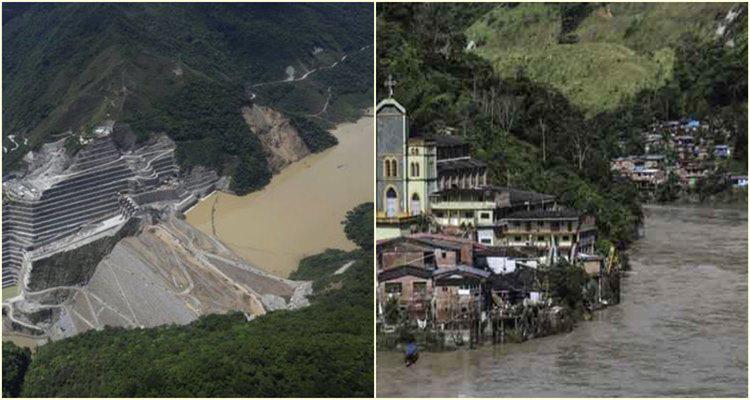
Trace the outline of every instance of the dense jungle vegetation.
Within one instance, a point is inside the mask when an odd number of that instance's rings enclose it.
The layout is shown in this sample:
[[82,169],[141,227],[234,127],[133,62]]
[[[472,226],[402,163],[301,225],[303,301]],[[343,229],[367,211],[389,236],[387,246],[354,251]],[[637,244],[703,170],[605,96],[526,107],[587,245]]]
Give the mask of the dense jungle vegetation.
[[[165,132],[177,142],[179,159],[183,169],[202,164],[233,177],[232,189],[241,194],[263,187],[270,175],[259,143],[241,120],[240,107],[254,101],[294,117],[296,127],[301,127],[303,139],[313,152],[335,144],[335,139],[325,131],[334,123],[357,118],[363,108],[370,106],[372,93],[372,46],[372,24],[372,6],[368,4],[208,4],[177,5],[164,3],[136,4],[14,4],[3,7],[3,95],[8,106],[3,109],[3,147],[12,148],[16,145],[7,137],[14,134],[21,147],[4,155],[3,166],[6,170],[18,168],[23,155],[46,142],[65,136],[66,132],[83,135],[87,129],[108,119],[131,124],[141,140],[156,132]],[[284,83],[287,68],[294,68],[297,77],[310,70],[321,69],[303,81]],[[324,68],[348,55],[335,69]],[[256,88],[257,83],[273,82]],[[327,101],[326,113],[321,113]]]
[[[330,250],[302,261],[294,278],[314,280],[314,293],[309,307],[293,311],[275,311],[248,322],[242,313],[204,316],[188,326],[168,326],[144,329],[107,328],[102,331],[92,331],[64,340],[39,347],[26,373],[20,395],[27,397],[363,397],[373,396],[373,261],[371,248],[372,226],[371,214],[354,211],[347,216],[345,227],[348,239],[367,246],[349,253],[338,250]],[[3,368],[4,396],[18,394],[10,389],[18,388],[28,356],[8,357],[6,351],[21,354],[19,349],[4,343]],[[334,271],[350,260],[355,262],[345,273],[332,275]],[[354,210],[372,209],[372,203]]]
[[2,389],[3,397],[19,397],[26,371],[31,361],[31,351],[27,348],[22,348],[17,346],[11,342],[4,342],[2,345]]
[[[469,6],[454,4],[378,4],[378,95],[384,97],[384,81],[391,74],[397,82],[394,97],[408,109],[411,120],[411,129],[441,133],[450,128],[469,139],[474,155],[488,163],[491,182],[497,185],[518,187],[556,195],[561,203],[596,216],[600,237],[622,248],[635,237],[634,227],[644,218],[636,188],[611,176],[609,160],[626,152],[617,144],[621,138],[638,134],[657,118],[677,118],[686,114],[698,118],[707,118],[719,109],[731,114],[729,121],[740,121],[746,113],[746,38],[738,33],[734,47],[723,46],[720,39],[681,33],[675,45],[674,79],[658,90],[644,89],[620,103],[613,111],[584,109],[561,90],[548,83],[534,79],[522,65],[510,77],[497,71],[488,59],[468,48],[467,29],[487,15],[505,12],[517,12],[514,5],[477,4]],[[549,48],[572,46],[568,33],[585,24],[594,7],[566,4],[544,6],[554,9],[554,39]],[[746,122],[737,132],[738,153],[746,152]],[[522,20],[515,35],[506,40],[527,38]],[[712,56],[698,60],[697,54],[713,48]],[[746,21],[737,31],[746,33]],[[655,101],[657,93],[662,93],[661,102]]]

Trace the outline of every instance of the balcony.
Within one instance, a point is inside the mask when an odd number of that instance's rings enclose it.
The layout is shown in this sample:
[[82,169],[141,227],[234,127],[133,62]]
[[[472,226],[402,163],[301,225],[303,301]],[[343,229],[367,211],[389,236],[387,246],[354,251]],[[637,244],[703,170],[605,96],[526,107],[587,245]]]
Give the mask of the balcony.
[[506,226],[502,233],[509,236],[512,235],[562,235],[568,234],[569,235],[574,235],[576,232],[574,227],[570,230],[566,227],[551,227],[545,226],[541,227],[535,226],[530,227],[522,226]]
[[376,214],[376,223],[396,223],[413,222],[418,220],[422,216],[419,214],[415,215],[411,215],[407,213],[403,212],[396,213],[396,216],[388,217],[386,212],[382,211],[378,211]]
[[431,208],[434,210],[443,210],[447,211],[454,210],[459,210],[463,211],[468,210],[492,210],[496,207],[494,202],[480,201],[441,201],[435,202],[434,200],[431,204]]

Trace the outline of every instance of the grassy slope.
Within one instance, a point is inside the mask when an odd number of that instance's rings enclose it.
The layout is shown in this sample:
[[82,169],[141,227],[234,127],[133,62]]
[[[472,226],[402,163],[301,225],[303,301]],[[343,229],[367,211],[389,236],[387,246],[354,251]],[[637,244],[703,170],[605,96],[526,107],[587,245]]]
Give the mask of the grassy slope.
[[595,9],[573,32],[580,38],[576,44],[557,44],[560,30],[560,12],[555,5],[525,3],[513,8],[498,6],[467,28],[467,36],[478,44],[477,53],[490,61],[497,72],[503,77],[513,77],[520,68],[533,80],[549,84],[559,90],[575,104],[581,107],[590,115],[615,108],[626,98],[647,87],[658,87],[671,77],[673,53],[669,46],[688,30],[709,34],[715,27],[715,18],[724,16],[733,3],[685,4],[640,4],[614,3],[610,5],[611,14],[604,8]]

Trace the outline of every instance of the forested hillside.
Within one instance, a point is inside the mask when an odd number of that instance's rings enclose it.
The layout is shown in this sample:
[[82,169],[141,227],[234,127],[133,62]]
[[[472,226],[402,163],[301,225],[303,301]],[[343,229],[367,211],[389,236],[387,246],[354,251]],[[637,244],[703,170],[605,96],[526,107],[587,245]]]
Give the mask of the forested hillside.
[[[5,4],[3,10],[3,133],[3,146],[14,151],[6,152],[2,166],[13,169],[26,152],[50,140],[90,130],[92,126],[108,119],[130,124],[142,140],[154,132],[166,132],[177,141],[182,167],[203,164],[233,176],[240,174],[232,186],[240,194],[264,185],[269,174],[257,140],[247,138],[250,129],[243,126],[239,107],[252,101],[275,108],[320,129],[329,128],[331,123],[352,119],[371,102],[372,81],[371,47],[372,41],[372,5],[344,4],[122,4]],[[284,82],[292,74],[295,80],[318,68],[304,80]],[[339,61],[337,68],[326,68]],[[327,103],[325,115],[319,115]]]
[[[720,109],[727,113],[727,123],[735,124],[738,153],[746,150],[746,123],[736,122],[746,117],[747,66],[746,11],[744,26],[740,25],[733,47],[725,46],[726,38],[674,33],[679,39],[675,48],[672,71],[667,71],[664,85],[652,90],[638,88],[629,96],[614,94],[607,98],[609,112],[586,108],[569,93],[521,68],[509,76],[482,55],[482,45],[492,45],[493,34],[503,35],[509,54],[497,49],[497,56],[512,55],[514,43],[522,44],[538,54],[550,54],[550,60],[528,59],[529,63],[549,63],[535,68],[559,69],[563,77],[569,77],[565,65],[555,64],[555,46],[571,46],[572,37],[558,34],[564,25],[566,33],[587,26],[586,19],[593,10],[579,4],[553,5],[520,5],[516,7],[535,10],[530,21],[509,18],[524,15],[512,5],[479,4],[468,7],[452,4],[379,4],[378,9],[378,81],[380,89],[390,73],[397,82],[395,96],[409,111],[413,129],[441,132],[450,127],[470,140],[474,154],[488,163],[492,184],[513,186],[555,194],[561,203],[595,215],[601,237],[623,246],[634,238],[634,226],[643,218],[637,192],[631,184],[617,180],[609,172],[609,159],[622,154],[617,142],[623,137],[639,134],[654,119],[677,118],[688,114],[701,119]],[[474,51],[465,33],[479,30],[480,25],[497,23],[497,28]],[[712,57],[699,59],[696,51],[713,50]],[[577,68],[591,68],[583,60]],[[506,19],[498,19],[502,13],[509,13]],[[607,86],[599,79],[594,85]],[[379,97],[388,92],[379,89]],[[667,94],[665,87],[675,91]]]
[[[555,4],[527,3],[515,5],[502,4],[481,15],[465,30],[468,40],[473,40],[477,46],[472,52],[489,61],[497,75],[508,80],[529,80],[559,92],[601,132],[593,137],[607,141],[603,149],[611,156],[638,153],[638,135],[650,122],[691,117],[708,122],[717,129],[725,127],[734,133],[729,144],[735,147],[733,173],[747,174],[747,6],[740,3],[583,3]],[[628,142],[628,148],[620,149],[614,143],[617,137]]]
[[[242,313],[206,316],[187,326],[172,326],[148,329],[91,331],[71,338],[39,347],[25,375],[21,395],[27,397],[299,397],[371,397],[373,393],[373,311],[372,203],[358,207],[347,215],[344,228],[350,241],[367,245],[351,252],[332,250],[302,260],[295,279],[313,280],[314,294],[309,307],[293,311],[275,311],[249,322]],[[8,388],[20,382],[24,371],[4,361],[4,378],[9,374]],[[338,276],[333,272],[352,260],[352,265]]]

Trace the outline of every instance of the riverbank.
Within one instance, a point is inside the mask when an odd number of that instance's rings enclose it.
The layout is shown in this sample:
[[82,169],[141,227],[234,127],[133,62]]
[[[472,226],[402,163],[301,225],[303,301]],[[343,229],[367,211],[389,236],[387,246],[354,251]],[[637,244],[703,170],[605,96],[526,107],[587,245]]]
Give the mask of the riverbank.
[[326,151],[308,156],[290,165],[275,176],[264,189],[245,196],[237,196],[221,192],[214,193],[202,201],[185,215],[188,222],[205,233],[214,235],[250,263],[277,276],[286,277],[296,268],[300,260],[306,256],[319,253],[328,248],[352,250],[357,246],[345,237],[340,224],[348,210],[361,203],[372,201],[373,151],[373,115],[369,111],[355,123],[343,123],[331,132],[340,143]]
[[697,194],[682,195],[675,201],[663,204],[680,205],[708,205],[715,206],[730,207],[734,205],[747,206],[748,202],[748,193],[746,189],[734,189],[710,195],[703,199]]
[[521,343],[479,347],[475,350],[439,353],[423,353],[415,366],[404,368],[402,352],[377,351],[377,395],[385,397],[486,397],[506,396],[513,397],[613,397],[700,396],[747,397],[747,296],[748,224],[746,208],[644,206],[644,237],[632,244],[629,250],[631,270],[623,273],[621,304],[593,313],[591,321],[582,321],[569,333],[550,336]]

